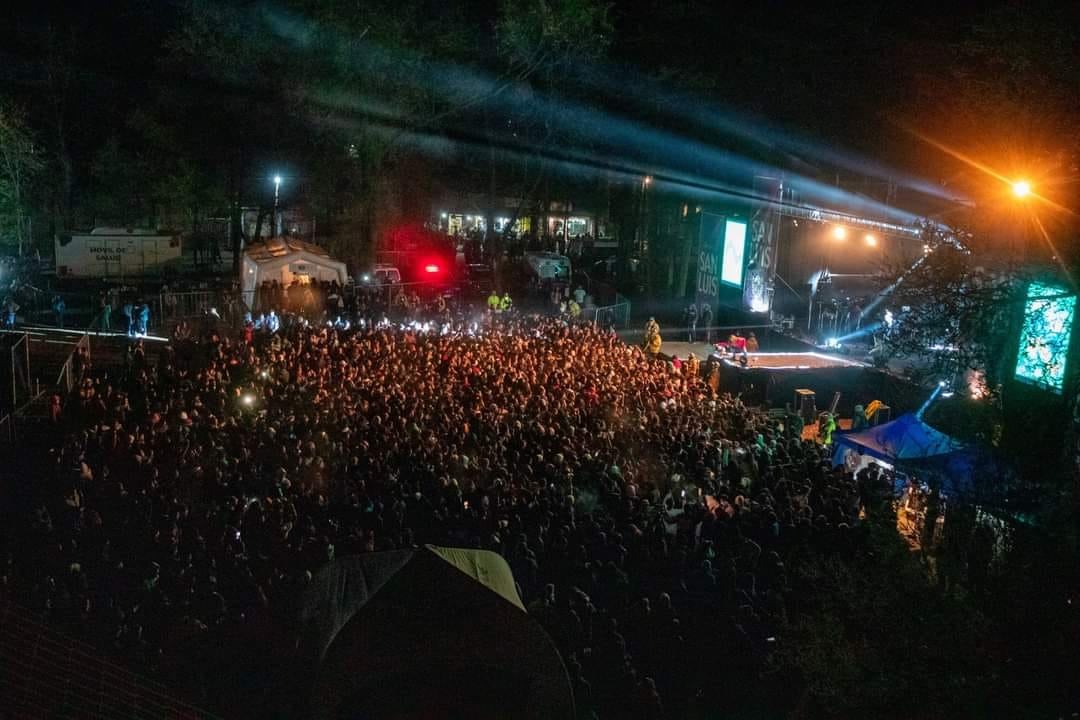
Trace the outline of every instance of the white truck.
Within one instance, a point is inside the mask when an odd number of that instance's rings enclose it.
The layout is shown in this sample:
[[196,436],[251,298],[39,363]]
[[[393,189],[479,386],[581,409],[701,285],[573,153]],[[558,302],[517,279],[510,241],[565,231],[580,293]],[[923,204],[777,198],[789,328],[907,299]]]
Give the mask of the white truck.
[[182,246],[179,234],[159,230],[104,227],[99,227],[86,234],[75,233],[57,236],[54,243],[56,272],[59,277],[119,279],[160,274],[170,266],[179,266],[182,262]]
[[568,284],[571,280],[571,262],[568,257],[551,252],[526,252],[524,258],[531,277],[541,282],[550,281],[559,284]]

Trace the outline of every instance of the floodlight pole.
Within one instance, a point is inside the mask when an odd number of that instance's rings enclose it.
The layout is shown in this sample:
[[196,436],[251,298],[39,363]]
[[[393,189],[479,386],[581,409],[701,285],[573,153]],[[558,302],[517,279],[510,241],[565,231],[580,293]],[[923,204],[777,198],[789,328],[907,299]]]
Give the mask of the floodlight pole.
[[281,236],[281,225],[279,217],[279,192],[282,179],[280,175],[275,175],[273,179],[275,188],[274,199],[274,206],[273,231],[276,236]]

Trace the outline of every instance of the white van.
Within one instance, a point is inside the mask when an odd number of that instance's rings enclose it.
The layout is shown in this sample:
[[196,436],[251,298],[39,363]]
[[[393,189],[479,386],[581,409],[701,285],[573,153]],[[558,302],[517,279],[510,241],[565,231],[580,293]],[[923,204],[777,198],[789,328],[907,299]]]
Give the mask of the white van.
[[391,264],[383,263],[376,263],[371,271],[361,274],[359,281],[360,284],[376,285],[382,285],[397,284],[401,283],[401,274],[397,267]]

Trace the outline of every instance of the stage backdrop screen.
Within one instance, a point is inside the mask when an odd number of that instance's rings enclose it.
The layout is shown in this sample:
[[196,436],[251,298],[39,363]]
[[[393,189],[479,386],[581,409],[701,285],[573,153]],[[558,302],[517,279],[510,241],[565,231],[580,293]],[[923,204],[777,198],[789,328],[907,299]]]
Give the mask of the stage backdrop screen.
[[1048,389],[1058,393],[1062,392],[1065,375],[1066,363],[1076,306],[1076,297],[1063,288],[1033,281],[1028,287],[1023,323],[1019,341],[1018,357],[1015,372],[1016,379]]
[[747,223],[730,219],[725,222],[724,243],[720,280],[724,284],[738,287],[742,287],[745,256],[747,229]]

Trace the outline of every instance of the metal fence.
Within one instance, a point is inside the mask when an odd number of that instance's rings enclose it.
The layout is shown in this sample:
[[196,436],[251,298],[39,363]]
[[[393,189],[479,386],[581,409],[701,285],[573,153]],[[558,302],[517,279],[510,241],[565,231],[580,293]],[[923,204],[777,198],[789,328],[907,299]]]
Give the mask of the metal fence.
[[20,415],[42,394],[39,382],[31,377],[30,341],[28,333],[23,333],[9,346],[11,382],[10,386],[4,389],[5,398],[2,404],[8,411],[0,420],[0,442],[12,444],[17,440],[17,422]]
[[217,318],[233,327],[240,327],[245,313],[252,310],[256,300],[256,294],[253,290],[244,292],[226,288],[186,291],[164,291],[150,301],[151,318],[148,324],[149,328],[166,334],[173,326],[181,321],[203,318],[216,314]]
[[105,658],[89,645],[64,635],[35,618],[30,611],[7,602],[0,602],[0,666],[5,670],[0,675],[0,696],[4,697],[4,717],[40,718],[114,718],[118,720],[149,718],[168,718],[178,720],[212,720],[216,716],[188,702],[157,681],[142,676]]
[[627,301],[607,306],[595,308],[593,312],[592,322],[598,327],[605,328],[625,329],[629,326],[630,318],[630,303]]
[[0,417],[0,442],[11,444],[15,443],[16,437],[14,412],[12,412]]
[[444,286],[429,282],[418,281],[414,282],[384,283],[366,283],[345,285],[344,292],[344,298],[365,296],[390,306],[403,294],[410,294],[414,292],[421,295],[433,289],[442,289]]
[[33,398],[34,392],[30,370],[29,338],[24,332],[10,347],[11,382],[9,399],[11,408],[18,408]]
[[151,304],[152,320],[156,317],[160,323],[167,323],[204,316],[213,310],[223,317],[242,312],[239,307],[240,300],[234,291],[227,289],[216,290],[176,291],[167,291],[159,294]]
[[57,297],[64,301],[63,324],[70,327],[80,327],[96,310],[95,297],[93,293],[71,291],[49,290],[27,284],[22,286],[19,296],[22,305],[21,314],[30,322],[51,325],[60,325],[61,314],[56,311],[54,302]]
[[[430,282],[416,281],[414,282],[382,283],[365,282],[357,284],[345,284],[340,290],[342,298],[347,301],[362,297],[390,308],[403,295],[415,293],[423,297],[432,292],[440,292],[446,289],[446,285]],[[274,301],[269,298],[269,294],[265,286],[257,290],[242,292],[242,299],[245,306],[253,311],[266,312],[272,309],[279,311],[283,310],[283,305],[287,305],[289,301]],[[326,298],[319,296],[320,301]]]
[[84,334],[76,344],[61,367],[56,384],[57,389],[65,396],[71,393],[81,380],[85,367],[80,367],[78,363],[79,349],[85,349],[87,362],[90,358],[90,338],[88,334]]

